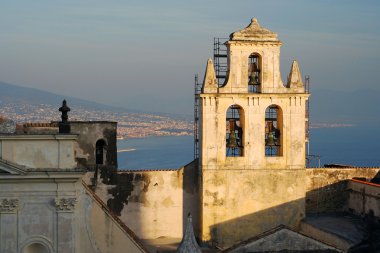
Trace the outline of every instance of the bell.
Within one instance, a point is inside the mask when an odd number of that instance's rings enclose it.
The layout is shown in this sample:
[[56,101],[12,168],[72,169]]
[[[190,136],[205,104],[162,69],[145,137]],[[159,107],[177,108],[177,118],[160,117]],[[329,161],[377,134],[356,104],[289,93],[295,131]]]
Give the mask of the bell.
[[274,136],[276,139],[276,144],[278,144],[279,146],[280,134],[280,130],[276,128],[274,130]]
[[238,146],[238,145],[235,133],[233,132],[231,132],[228,139],[227,140],[226,146],[230,148],[237,148]]
[[249,71],[251,73],[259,72],[258,71],[257,63],[255,62],[251,63],[250,62]]
[[268,120],[266,123],[267,124],[267,128],[266,129],[267,133],[269,133],[273,131],[274,126],[273,125],[273,121]]
[[254,62],[249,65],[249,83],[247,84],[252,85],[257,85],[259,84],[258,71],[259,71],[257,65],[257,64],[258,63]]
[[269,146],[276,146],[273,134],[273,132],[269,132],[268,137],[266,141],[266,144],[264,145]]
[[251,75],[250,74],[249,79],[248,85],[258,85],[259,84],[258,81],[257,77]]

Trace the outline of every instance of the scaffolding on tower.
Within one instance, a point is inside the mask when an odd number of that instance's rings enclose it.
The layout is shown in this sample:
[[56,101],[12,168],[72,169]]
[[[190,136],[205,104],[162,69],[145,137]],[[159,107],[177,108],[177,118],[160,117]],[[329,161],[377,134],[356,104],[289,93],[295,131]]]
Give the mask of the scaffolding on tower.
[[222,87],[224,84],[227,76],[228,68],[227,48],[226,43],[228,40],[228,38],[214,38],[214,50],[213,58],[215,71],[218,84],[219,87]]
[[[225,43],[228,41],[228,38],[214,38],[213,49],[213,57],[214,67],[217,79],[218,87],[222,87],[223,86],[227,76],[228,67],[227,56],[227,48]],[[194,159],[199,158],[199,94],[201,93],[201,89],[202,85],[200,84],[198,79],[198,75],[195,75],[194,92]]]
[[194,138],[194,159],[198,159],[199,157],[199,111],[199,94],[201,93],[201,89],[202,85],[198,82],[198,75],[195,75],[194,82],[194,127],[194,134],[193,132]]
[[[310,167],[311,162],[310,147],[310,102],[310,97],[306,99],[305,106],[305,131],[306,151],[306,167]],[[310,92],[310,77],[311,76],[307,75],[305,77],[305,93],[309,94]]]

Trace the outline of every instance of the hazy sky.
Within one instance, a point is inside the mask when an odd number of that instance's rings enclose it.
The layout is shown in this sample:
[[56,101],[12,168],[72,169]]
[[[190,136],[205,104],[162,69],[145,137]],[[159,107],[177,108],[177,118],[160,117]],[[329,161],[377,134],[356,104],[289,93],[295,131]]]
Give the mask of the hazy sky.
[[203,78],[207,58],[211,57],[213,37],[227,37],[230,33],[247,26],[252,17],[257,17],[261,25],[278,33],[283,43],[281,54],[281,69],[284,82],[289,70],[292,59],[298,59],[302,75],[309,74],[314,89],[353,90],[364,88],[380,90],[380,1],[376,0],[293,0],[238,1],[224,0],[199,1],[163,0],[159,1],[123,0],[2,0],[0,4],[0,81],[41,89],[64,95],[79,97],[107,104],[142,110],[191,114],[193,109],[193,79],[196,72]]

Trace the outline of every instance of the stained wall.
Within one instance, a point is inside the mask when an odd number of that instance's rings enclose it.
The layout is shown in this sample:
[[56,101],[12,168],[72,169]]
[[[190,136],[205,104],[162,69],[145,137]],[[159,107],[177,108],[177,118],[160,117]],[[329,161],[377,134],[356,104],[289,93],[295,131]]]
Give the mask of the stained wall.
[[117,145],[116,147],[117,124],[116,122],[100,121],[70,121],[71,133],[78,134],[78,138],[77,143],[75,146],[76,155],[75,156],[79,166],[87,168],[93,168],[96,164],[96,158],[95,154],[96,148],[96,142],[99,140],[104,140],[106,144],[105,149],[105,154],[104,165],[110,167],[117,168]]
[[138,237],[142,239],[155,239],[161,237],[182,238],[188,212],[192,213],[195,230],[198,231],[199,215],[199,207],[198,176],[196,162],[193,162],[177,170],[121,171],[112,174],[102,173],[95,192],[122,221],[135,232]]

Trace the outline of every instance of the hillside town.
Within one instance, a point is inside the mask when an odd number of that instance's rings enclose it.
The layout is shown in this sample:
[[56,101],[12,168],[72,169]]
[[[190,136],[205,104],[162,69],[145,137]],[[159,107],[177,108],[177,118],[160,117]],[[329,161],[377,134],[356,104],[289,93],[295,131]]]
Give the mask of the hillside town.
[[[68,104],[72,109],[69,114],[69,120],[86,121],[113,121],[118,122],[117,136],[119,139],[132,138],[141,138],[151,136],[176,136],[191,135],[193,131],[193,124],[191,120],[182,119],[178,119],[173,116],[169,116],[140,112],[133,113],[129,112],[118,112],[107,110],[96,110],[73,105],[71,105],[69,100]],[[1,103],[0,115],[13,120],[17,123],[36,122],[43,122],[58,121],[59,119],[57,112],[57,105],[41,104],[37,105],[29,104],[7,103]]]

